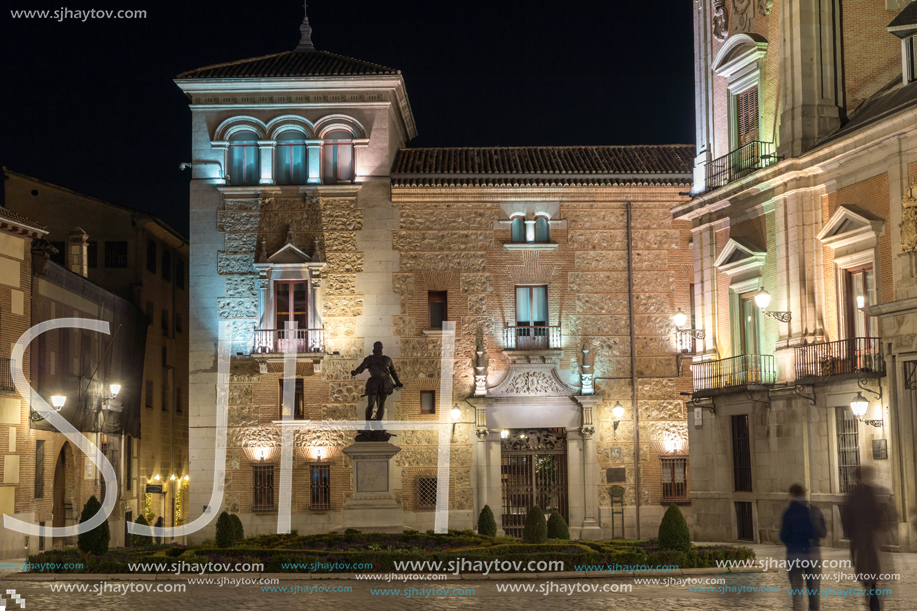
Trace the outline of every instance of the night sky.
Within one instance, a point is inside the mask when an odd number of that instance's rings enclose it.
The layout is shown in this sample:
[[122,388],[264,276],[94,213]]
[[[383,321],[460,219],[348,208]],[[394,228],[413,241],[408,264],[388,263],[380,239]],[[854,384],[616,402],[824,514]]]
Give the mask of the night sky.
[[[689,143],[694,139],[692,5],[688,0],[633,1],[439,0],[310,0],[309,13],[316,48],[402,70],[420,135],[409,146],[568,145]],[[81,9],[147,9],[148,17],[140,20],[92,19],[85,22],[11,18],[10,9],[60,9],[64,3],[11,0],[0,15],[2,111],[0,165],[56,184],[158,215],[181,232],[188,232],[188,171],[178,171],[179,162],[190,161],[190,113],[186,99],[172,80],[178,73],[202,66],[294,49],[298,41],[303,6],[297,0],[146,2],[122,0],[116,4],[97,0],[69,6]]]

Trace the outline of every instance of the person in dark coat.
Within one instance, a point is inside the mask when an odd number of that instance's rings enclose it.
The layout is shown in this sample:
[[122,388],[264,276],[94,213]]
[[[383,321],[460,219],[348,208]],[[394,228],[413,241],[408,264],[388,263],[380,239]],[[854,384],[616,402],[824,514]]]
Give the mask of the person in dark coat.
[[812,548],[813,540],[817,540],[817,533],[813,523],[812,514],[806,501],[804,488],[798,484],[793,484],[789,490],[790,503],[783,515],[780,536],[781,541],[786,545],[790,588],[796,590],[793,594],[793,611],[802,611],[804,606],[803,587],[810,590],[808,595],[809,609],[814,611],[819,608],[819,583],[812,566]]
[[[846,496],[846,526],[849,537],[852,563],[858,578],[867,590],[873,590],[877,587],[878,576],[881,571],[879,552],[883,516],[875,488],[871,485],[872,469],[860,466],[854,470],[855,488]],[[870,611],[876,611],[880,609],[879,597],[873,593],[867,595]]]
[[[164,528],[164,520],[162,516],[157,518],[155,523],[155,527],[160,528]],[[159,544],[164,542],[164,536],[160,535],[154,535],[153,539],[154,543]]]

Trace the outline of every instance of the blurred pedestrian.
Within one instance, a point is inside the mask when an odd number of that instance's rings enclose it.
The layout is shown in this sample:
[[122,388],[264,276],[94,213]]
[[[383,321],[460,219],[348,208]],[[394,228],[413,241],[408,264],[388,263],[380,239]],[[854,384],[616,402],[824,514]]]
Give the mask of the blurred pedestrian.
[[[154,544],[160,544],[164,542],[164,537],[162,534],[156,535],[154,532]],[[155,525],[156,528],[164,528],[164,520],[162,516],[157,518]]]
[[879,611],[880,602],[875,590],[881,570],[879,556],[880,538],[883,521],[883,513],[879,504],[876,491],[871,482],[873,469],[859,465],[854,471],[855,488],[846,496],[846,527],[849,537],[852,563],[858,578],[868,591],[867,595],[870,611]]
[[813,522],[812,513],[805,499],[805,489],[799,484],[793,484],[789,490],[789,504],[783,515],[780,536],[781,541],[787,546],[787,568],[793,599],[793,611],[803,611],[806,592],[802,588],[808,590],[808,608],[813,611],[819,608],[819,585],[813,571],[812,542],[818,538]]

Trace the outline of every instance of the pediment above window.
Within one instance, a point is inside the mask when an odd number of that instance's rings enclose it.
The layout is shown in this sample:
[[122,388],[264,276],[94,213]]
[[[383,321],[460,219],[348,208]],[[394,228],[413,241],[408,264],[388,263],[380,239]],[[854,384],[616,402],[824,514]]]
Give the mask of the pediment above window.
[[288,243],[281,248],[267,259],[267,263],[280,264],[302,264],[311,262],[311,257],[292,244]]
[[750,272],[756,272],[760,275],[760,269],[764,264],[766,256],[766,251],[741,238],[730,238],[717,258],[714,264],[719,271],[727,274],[731,277]]
[[757,61],[765,56],[768,46],[768,41],[758,34],[753,33],[749,34],[741,33],[732,36],[726,41],[717,54],[712,64],[713,72],[732,81],[735,75],[740,74],[751,68],[756,68]]
[[254,266],[263,276],[272,270],[288,274],[285,277],[294,277],[289,274],[296,276],[296,272],[301,272],[303,278],[309,278],[311,270],[313,276],[327,265],[316,241],[313,255],[309,255],[293,244],[292,234],[288,234],[286,243],[274,253],[268,256],[262,240],[262,246],[258,261]]
[[875,246],[876,239],[884,233],[884,220],[856,207],[841,205],[817,236],[825,246],[836,249],[854,246],[861,248],[869,248]]

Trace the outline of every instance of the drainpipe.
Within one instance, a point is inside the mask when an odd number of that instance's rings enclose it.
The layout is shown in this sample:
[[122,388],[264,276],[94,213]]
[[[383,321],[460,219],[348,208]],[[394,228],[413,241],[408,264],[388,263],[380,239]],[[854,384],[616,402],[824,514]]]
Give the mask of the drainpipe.
[[640,539],[640,473],[639,430],[639,413],[637,401],[637,379],[635,345],[634,302],[633,260],[632,225],[631,204],[627,203],[626,209],[627,247],[628,271],[628,297],[630,328],[630,351],[632,395],[632,412],[634,431],[634,482],[635,496],[636,538]]

